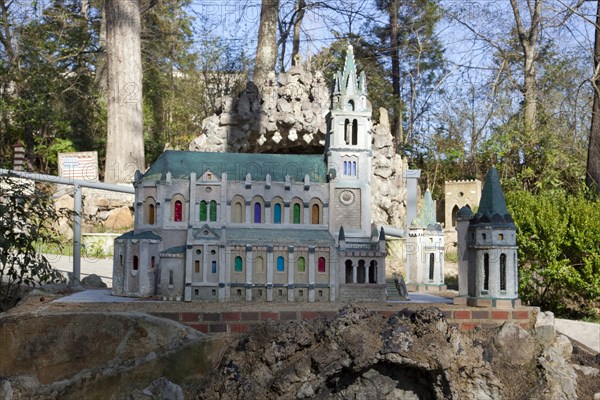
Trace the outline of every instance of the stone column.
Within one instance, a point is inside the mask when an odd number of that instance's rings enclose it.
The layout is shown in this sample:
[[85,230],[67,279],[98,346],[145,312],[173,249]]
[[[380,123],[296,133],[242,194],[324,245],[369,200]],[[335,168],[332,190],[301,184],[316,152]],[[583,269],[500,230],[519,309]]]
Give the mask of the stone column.
[[246,247],[246,301],[252,301],[252,279],[253,267],[252,269],[253,263],[253,255],[252,246],[248,245]]
[[219,284],[218,295],[218,300],[221,302],[225,300],[225,282],[227,282],[225,276],[225,272],[228,267],[228,264],[226,258],[226,250],[225,245],[220,245],[219,252],[219,259],[218,280]]
[[192,282],[192,246],[187,244],[186,249],[185,269],[184,278],[184,300],[188,302],[192,300],[192,290],[191,286]]
[[[407,184],[407,203],[406,226],[405,232],[409,232],[409,228],[412,222],[416,217],[417,213],[417,182],[420,177],[421,170],[409,170],[404,171],[404,178],[406,178]],[[410,251],[407,248],[406,257],[406,283],[411,283],[410,269],[412,264]]]
[[295,256],[294,252],[295,250],[293,246],[289,246],[288,249],[288,301],[294,301],[295,297],[294,281],[295,263]]
[[231,294],[231,285],[230,287],[231,279],[231,270],[232,266],[231,261],[231,247],[225,247],[225,256],[224,275],[224,279],[223,281],[225,284],[224,290],[225,294],[224,299],[225,301],[230,300]]
[[272,303],[273,299],[273,262],[274,258],[273,253],[273,245],[269,245],[267,248],[267,264],[266,268],[267,274],[267,281],[266,279],[267,287],[267,301]]
[[315,302],[315,274],[316,270],[315,265],[316,264],[315,259],[315,247],[309,247],[308,264],[308,273],[309,295],[309,302]]
[[199,208],[196,204],[196,173],[191,171],[190,175],[189,186],[190,184],[189,191],[189,200],[188,225],[191,224],[197,220],[199,220],[199,215],[197,219],[196,216]]
[[202,256],[201,260],[202,266],[202,280],[203,282],[207,282],[208,261],[207,252],[207,244],[203,244],[202,247]]

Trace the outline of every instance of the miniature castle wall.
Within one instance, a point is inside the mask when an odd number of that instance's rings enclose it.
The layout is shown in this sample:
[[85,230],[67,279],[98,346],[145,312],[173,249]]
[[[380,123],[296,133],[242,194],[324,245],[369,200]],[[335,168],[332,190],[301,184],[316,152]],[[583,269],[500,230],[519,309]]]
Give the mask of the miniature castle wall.
[[445,181],[444,214],[444,223],[446,229],[451,229],[456,226],[456,215],[462,207],[468,206],[474,211],[480,201],[482,188],[482,183],[479,179],[473,180]]

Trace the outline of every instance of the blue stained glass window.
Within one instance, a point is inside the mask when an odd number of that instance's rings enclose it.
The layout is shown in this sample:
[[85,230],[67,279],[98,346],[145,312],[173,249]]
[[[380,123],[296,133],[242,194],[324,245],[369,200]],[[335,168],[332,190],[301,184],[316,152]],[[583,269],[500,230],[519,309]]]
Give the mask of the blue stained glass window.
[[285,270],[285,262],[283,257],[282,256],[278,256],[276,266],[277,272],[284,272]]
[[277,224],[281,224],[281,215],[282,213],[281,204],[275,204],[274,207],[274,223]]

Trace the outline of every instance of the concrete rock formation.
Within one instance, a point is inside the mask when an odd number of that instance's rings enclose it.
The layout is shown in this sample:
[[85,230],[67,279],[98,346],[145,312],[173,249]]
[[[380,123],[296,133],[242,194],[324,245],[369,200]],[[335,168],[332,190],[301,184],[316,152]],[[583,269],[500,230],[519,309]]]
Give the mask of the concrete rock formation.
[[[214,152],[321,154],[325,145],[325,135],[327,131],[327,118],[331,105],[331,93],[321,71],[310,72],[305,65],[300,64],[279,76],[279,81],[274,73],[269,74],[269,79],[258,87],[250,81],[245,91],[235,98],[224,96],[217,105],[217,112],[202,121],[202,134],[193,140],[189,147],[189,151]],[[403,172],[407,167],[407,163],[395,151],[387,110],[380,108],[380,122],[372,127],[372,184],[373,222],[380,225],[403,226],[406,212]]]
[[5,380],[0,382],[0,395],[13,392],[13,399],[82,399],[89,398],[110,399],[124,399],[136,389],[146,387],[155,379],[165,376],[171,380],[183,376],[194,379],[200,379],[204,372],[213,366],[221,345],[219,341],[209,340],[202,334],[190,328],[171,321],[139,313],[94,312],[90,313],[65,313],[55,314],[36,311],[31,313],[5,314],[0,317],[0,374]]

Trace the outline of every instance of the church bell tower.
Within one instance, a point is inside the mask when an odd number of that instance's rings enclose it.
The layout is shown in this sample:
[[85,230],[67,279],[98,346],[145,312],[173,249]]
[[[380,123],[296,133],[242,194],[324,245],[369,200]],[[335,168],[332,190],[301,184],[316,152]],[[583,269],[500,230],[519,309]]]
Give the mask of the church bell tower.
[[371,148],[372,136],[372,109],[367,97],[366,78],[364,72],[357,76],[353,47],[349,44],[343,71],[336,72],[327,138],[326,154],[330,183],[330,228],[332,235],[336,236],[343,225],[346,239],[350,240],[354,237],[369,237],[371,233],[371,172],[372,152]]

